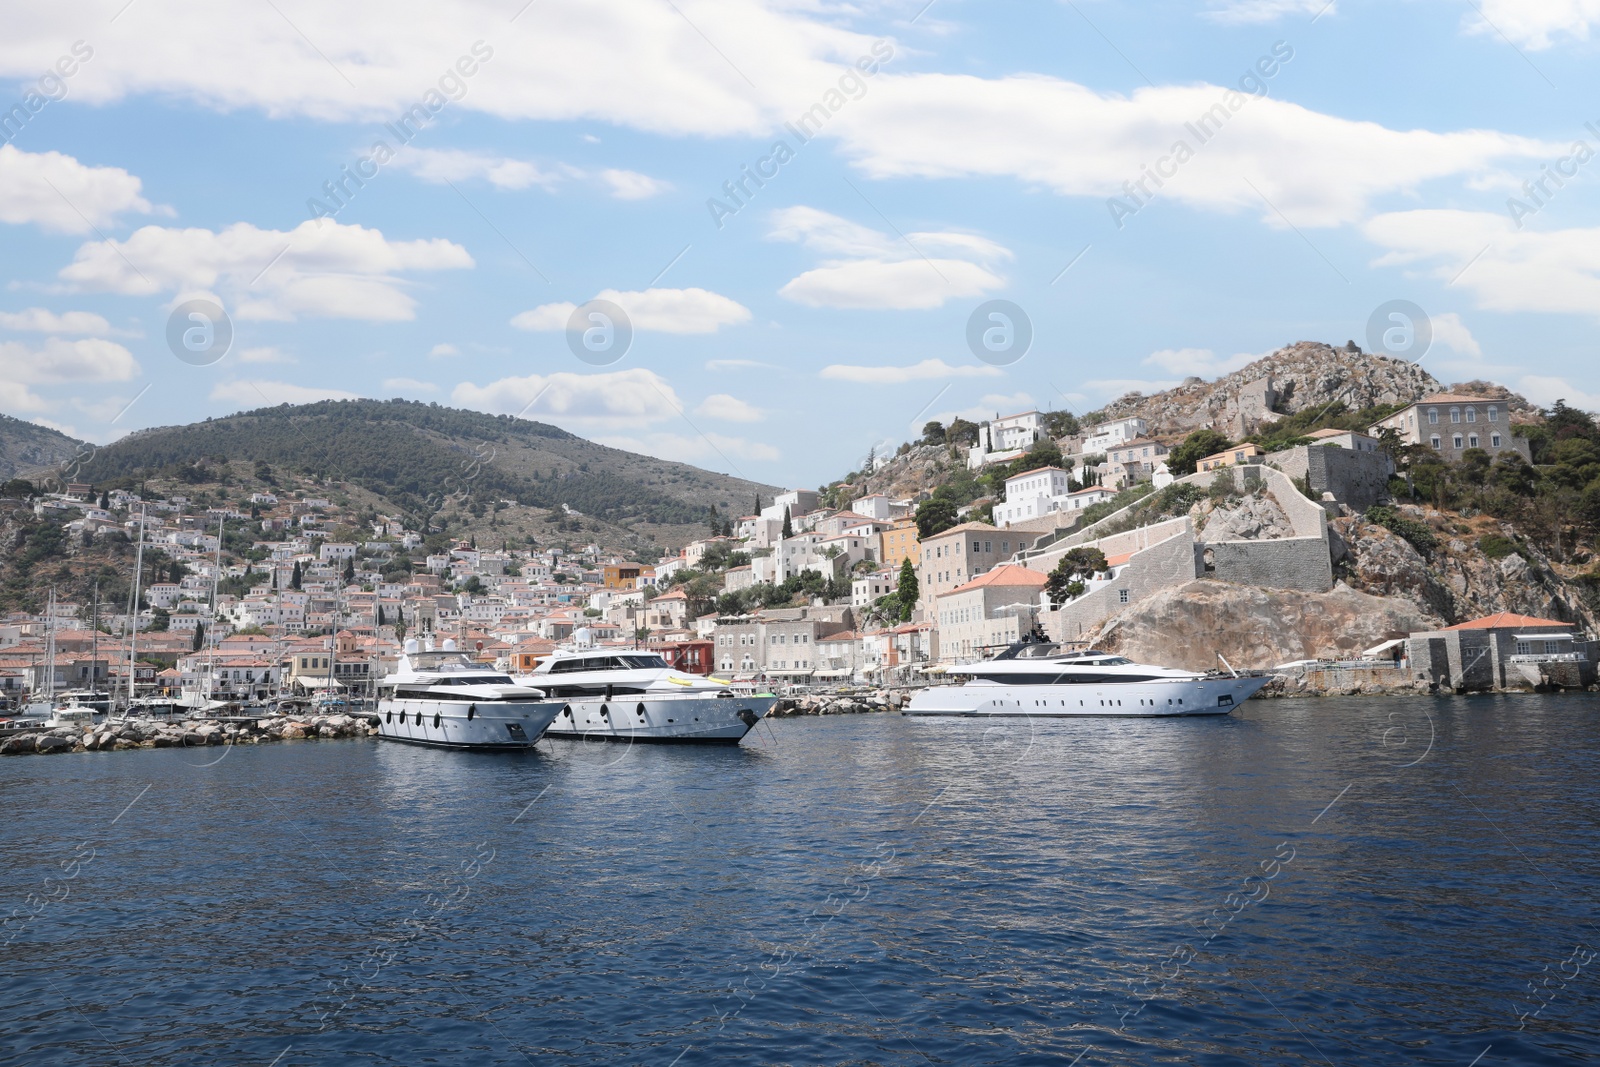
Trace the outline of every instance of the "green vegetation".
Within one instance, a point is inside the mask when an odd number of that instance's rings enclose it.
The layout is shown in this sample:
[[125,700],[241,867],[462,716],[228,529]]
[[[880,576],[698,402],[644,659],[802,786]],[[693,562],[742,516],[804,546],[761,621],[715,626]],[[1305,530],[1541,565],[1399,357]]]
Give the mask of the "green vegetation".
[[1421,552],[1426,553],[1437,547],[1437,537],[1431,527],[1425,523],[1402,516],[1391,506],[1375,506],[1367,510],[1366,516],[1368,520],[1386,528],[1405,539]]
[[1057,565],[1047,577],[1045,589],[1053,602],[1060,603],[1081,595],[1085,588],[1085,581],[1097,573],[1105,572],[1108,565],[1105,555],[1100,549],[1080,546],[1070,549],[1062,556]]
[[1479,539],[1478,544],[1480,551],[1488,558],[1492,560],[1500,560],[1512,555],[1522,555],[1522,549],[1516,540],[1499,535],[1488,535]]
[[950,500],[939,497],[937,493],[934,497],[919,505],[915,514],[919,540],[924,540],[953,527],[957,524],[957,505]]
[[1170,452],[1166,460],[1170,472],[1176,476],[1184,476],[1195,473],[1200,460],[1229,448],[1234,444],[1229,438],[1212,429],[1200,429],[1189,434],[1184,441]]
[[898,578],[896,593],[901,607],[901,621],[909,621],[915,605],[920,595],[920,586],[915,567],[910,559],[906,558],[902,562]]
[[1367,433],[1373,425],[1407,406],[1403,404],[1381,405],[1353,412],[1341,401],[1322,408],[1312,409],[1285,416],[1245,439],[1248,443],[1255,443],[1268,452],[1282,451],[1300,444],[1315,443],[1308,435],[1320,429],[1339,429]]
[[1143,482],[1123,490],[1111,499],[1091,506],[1084,510],[1079,520],[1077,528],[1081,530],[1149,495],[1155,488],[1148,482]]

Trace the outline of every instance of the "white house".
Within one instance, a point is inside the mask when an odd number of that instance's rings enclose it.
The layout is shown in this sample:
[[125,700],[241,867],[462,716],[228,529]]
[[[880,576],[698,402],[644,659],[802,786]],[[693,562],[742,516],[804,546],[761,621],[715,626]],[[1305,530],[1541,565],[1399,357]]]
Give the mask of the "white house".
[[994,525],[1006,527],[1015,523],[1041,517],[1052,511],[1061,510],[1060,503],[1065,501],[1070,490],[1068,472],[1054,466],[1024,472],[1007,479],[1005,483],[1005,501],[994,506]]
[[1083,447],[1084,453],[1099,453],[1106,452],[1118,445],[1136,440],[1143,436],[1147,430],[1147,424],[1142,418],[1130,417],[1114,421],[1103,423],[1096,427],[1094,433],[1086,438]]
[[897,590],[898,573],[890,570],[883,570],[856,576],[852,581],[852,607],[858,609],[869,607],[880,598]]
[[855,514],[880,521],[887,521],[891,519],[893,509],[889,498],[882,494],[872,494],[852,501],[850,510]]

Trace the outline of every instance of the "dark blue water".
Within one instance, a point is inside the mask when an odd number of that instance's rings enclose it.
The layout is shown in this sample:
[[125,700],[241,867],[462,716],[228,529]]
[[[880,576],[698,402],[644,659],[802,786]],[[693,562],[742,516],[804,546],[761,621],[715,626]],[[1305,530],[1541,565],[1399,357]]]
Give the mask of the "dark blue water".
[[170,750],[7,759],[1,763],[0,901],[17,910],[0,949],[0,1061],[10,1064],[731,1064],[1473,1064],[1571,1064],[1600,1058],[1599,862],[1594,851],[1600,796],[1600,700],[1574,697],[1253,702],[1228,719],[981,723],[874,717],[786,720],[764,725],[739,749],[549,745],[527,756],[448,753],[366,741],[266,745],[227,752]]

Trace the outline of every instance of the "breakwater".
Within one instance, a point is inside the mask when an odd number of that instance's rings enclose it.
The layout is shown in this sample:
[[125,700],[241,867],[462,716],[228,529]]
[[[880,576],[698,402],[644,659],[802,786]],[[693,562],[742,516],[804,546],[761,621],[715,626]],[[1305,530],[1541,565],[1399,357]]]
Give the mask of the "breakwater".
[[102,723],[87,727],[66,727],[15,734],[0,741],[0,755],[47,754],[89,751],[107,751],[146,748],[199,747],[327,738],[367,737],[378,733],[365,717],[337,714],[301,717],[275,716],[244,720],[207,720],[173,721],[138,719]]

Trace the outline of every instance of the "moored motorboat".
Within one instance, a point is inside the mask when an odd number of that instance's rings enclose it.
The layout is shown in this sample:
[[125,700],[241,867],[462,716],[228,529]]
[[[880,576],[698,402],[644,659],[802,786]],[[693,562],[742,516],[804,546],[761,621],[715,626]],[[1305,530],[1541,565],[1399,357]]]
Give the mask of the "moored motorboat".
[[725,681],[675,670],[657,653],[645,650],[587,647],[580,643],[577,647],[556,650],[532,674],[521,676],[517,681],[540,689],[562,704],[548,735],[554,738],[632,742],[701,742],[737,744],[772,708],[778,697],[769,693],[758,694]]
[[1215,674],[1140,664],[1118,655],[1094,650],[1066,650],[1053,643],[1031,637],[1013,644],[990,660],[947,667],[947,675],[966,678],[963,684],[936,686],[920,691],[902,713],[911,716],[1014,716],[1047,717],[1098,716],[1148,717],[1226,715],[1267,685],[1271,676]]
[[514,683],[509,675],[473,661],[449,639],[439,650],[421,648],[416,638],[406,640],[396,672],[379,682],[381,695],[375,715],[381,738],[437,747],[488,749],[519,749],[531,747],[544,733],[563,705],[538,690]]

